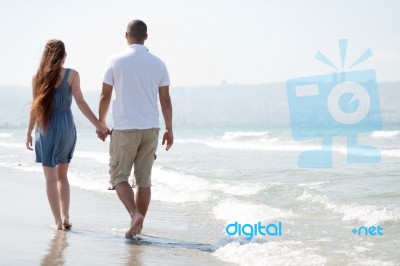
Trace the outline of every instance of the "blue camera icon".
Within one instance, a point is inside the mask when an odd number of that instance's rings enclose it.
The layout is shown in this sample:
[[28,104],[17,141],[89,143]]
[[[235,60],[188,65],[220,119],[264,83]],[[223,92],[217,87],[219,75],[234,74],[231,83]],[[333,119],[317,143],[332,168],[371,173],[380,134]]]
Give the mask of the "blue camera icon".
[[299,167],[306,168],[332,168],[332,139],[336,136],[347,136],[347,163],[375,163],[380,161],[381,157],[380,151],[376,148],[371,146],[358,144],[357,139],[358,134],[382,129],[381,115],[379,105],[378,89],[376,79],[376,72],[372,69],[358,71],[341,72],[323,75],[289,79],[286,83],[290,115],[292,134],[293,138],[298,141],[317,139],[321,139],[322,145],[321,150],[305,151],[299,155]]

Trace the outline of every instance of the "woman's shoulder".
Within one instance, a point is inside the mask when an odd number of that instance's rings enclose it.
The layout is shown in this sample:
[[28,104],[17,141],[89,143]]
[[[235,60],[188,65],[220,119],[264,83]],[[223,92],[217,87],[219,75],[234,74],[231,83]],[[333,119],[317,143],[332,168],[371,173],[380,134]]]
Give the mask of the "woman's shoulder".
[[72,68],[68,68],[70,71],[70,75],[79,75],[78,71]]
[[68,83],[71,85],[78,76],[79,78],[79,74],[78,71],[74,70],[76,69],[69,68],[70,71],[68,79]]

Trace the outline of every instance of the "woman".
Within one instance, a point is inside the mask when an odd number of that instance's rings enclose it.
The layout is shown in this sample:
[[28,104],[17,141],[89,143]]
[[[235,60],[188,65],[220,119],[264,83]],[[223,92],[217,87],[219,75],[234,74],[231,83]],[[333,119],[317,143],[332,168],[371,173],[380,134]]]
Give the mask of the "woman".
[[70,107],[73,96],[80,110],[90,121],[96,128],[99,133],[104,134],[108,133],[108,128],[99,122],[84,99],[80,87],[80,80],[78,72],[72,69],[66,69],[63,67],[66,57],[66,53],[64,43],[59,40],[50,40],[46,44],[39,67],[36,74],[32,79],[33,95],[33,99],[27,135],[26,144],[27,149],[32,150],[32,131],[36,124],[35,139],[35,144],[36,162],[42,163],[43,168],[46,180],[46,188],[48,200],[55,220],[56,229],[60,230],[64,229],[67,230],[71,228],[69,217],[70,189],[67,177],[68,167],[73,155],[77,136],[72,114]]

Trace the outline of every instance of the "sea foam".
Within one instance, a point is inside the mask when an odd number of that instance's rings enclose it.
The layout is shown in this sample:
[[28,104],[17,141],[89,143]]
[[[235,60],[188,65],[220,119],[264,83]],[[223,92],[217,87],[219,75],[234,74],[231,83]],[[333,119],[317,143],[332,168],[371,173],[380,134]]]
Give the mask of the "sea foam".
[[374,138],[390,138],[398,136],[400,136],[400,130],[392,130],[390,131],[375,131],[371,133],[371,137]]
[[243,245],[237,242],[232,242],[216,250],[214,254],[216,257],[226,262],[238,264],[244,266],[284,265],[322,265],[328,262],[326,258],[317,254],[317,248],[310,248],[308,247],[300,241],[287,240],[285,241],[270,241],[262,243],[255,243],[251,242]]
[[356,203],[343,203],[338,200],[333,199],[325,195],[306,189],[302,192],[304,193],[295,199],[299,201],[315,203],[322,205],[326,209],[334,212],[342,216],[342,221],[359,221],[368,226],[376,225],[380,223],[393,221],[395,222],[400,221],[400,211],[396,209],[391,209],[390,207],[371,205],[364,205]]
[[295,216],[292,210],[287,210],[281,209],[264,204],[259,204],[247,201],[243,201],[236,199],[226,199],[219,202],[213,209],[213,214],[216,219],[224,220],[228,224],[237,221],[240,223],[256,223],[259,221],[270,221],[282,219],[287,219]]

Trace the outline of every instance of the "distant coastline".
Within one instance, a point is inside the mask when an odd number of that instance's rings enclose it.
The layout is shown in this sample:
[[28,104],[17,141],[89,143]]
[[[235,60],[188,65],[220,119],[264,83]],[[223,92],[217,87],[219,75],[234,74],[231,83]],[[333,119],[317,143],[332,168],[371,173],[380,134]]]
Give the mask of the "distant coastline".
[[[179,127],[199,127],[240,126],[257,127],[261,125],[270,126],[289,126],[287,99],[285,83],[267,83],[254,85],[224,84],[213,86],[203,85],[171,88],[171,95],[174,106],[174,124]],[[18,128],[27,126],[29,110],[32,99],[30,87],[6,85],[0,85],[0,128]],[[380,102],[384,123],[388,126],[400,123],[400,111],[396,102],[400,97],[400,81],[398,82],[385,82],[379,83]],[[84,91],[84,95],[91,108],[97,112],[100,90],[92,90]],[[73,112],[77,126],[89,127],[90,123],[78,112],[75,103],[73,103]]]

